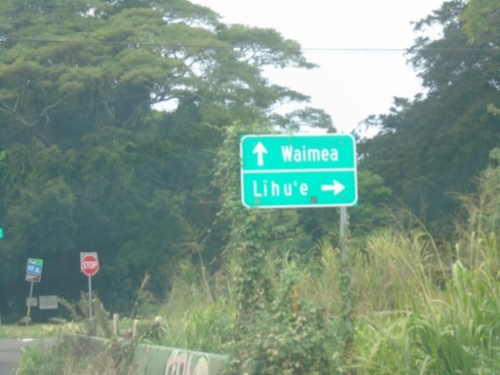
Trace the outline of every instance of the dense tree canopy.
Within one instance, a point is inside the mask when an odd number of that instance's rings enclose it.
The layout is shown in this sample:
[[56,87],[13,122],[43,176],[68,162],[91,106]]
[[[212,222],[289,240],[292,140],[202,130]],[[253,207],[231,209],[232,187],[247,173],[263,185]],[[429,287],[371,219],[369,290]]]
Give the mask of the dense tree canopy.
[[85,288],[86,279],[79,272],[79,252],[97,251],[103,269],[94,282],[103,297],[117,309],[126,309],[145,271],[152,275],[150,286],[160,297],[165,291],[178,260],[202,249],[214,256],[221,248],[221,234],[206,235],[217,210],[217,192],[211,185],[214,152],[221,143],[220,129],[239,121],[246,123],[260,122],[294,128],[303,118],[332,130],[331,120],[322,111],[309,108],[286,116],[271,115],[272,107],[287,101],[306,102],[307,97],[290,89],[272,84],[261,74],[265,66],[313,68],[304,58],[297,43],[286,39],[274,30],[222,24],[217,14],[206,8],[181,0],[66,1],[2,0],[0,6],[0,219],[6,237],[0,244],[0,305],[11,301],[21,309],[28,289],[24,281],[25,263],[28,257],[44,259],[43,281],[37,288],[39,294],[57,294],[67,297],[78,296],[78,291]]
[[[457,205],[452,193],[464,193],[472,191],[474,187],[473,179],[487,166],[489,152],[497,145],[500,132],[500,119],[486,109],[489,105],[500,102],[498,36],[488,38],[487,33],[481,33],[482,40],[472,45],[464,29],[463,15],[467,5],[464,1],[452,1],[443,4],[441,8],[416,24],[416,31],[433,26],[442,28],[442,36],[436,40],[417,38],[413,47],[408,50],[409,62],[418,73],[428,94],[416,96],[413,100],[397,99],[390,113],[368,119],[367,122],[380,127],[380,133],[372,139],[366,140],[361,144],[362,167],[381,175],[397,196],[412,207],[418,215],[424,209],[432,220],[446,213],[450,213]],[[499,15],[496,11],[495,20],[497,26]]]
[[[5,231],[5,239],[0,241],[0,307],[3,311],[9,302],[20,312],[29,287],[24,278],[27,257],[44,259],[43,282],[37,285],[37,294],[56,294],[73,299],[86,287],[86,279],[79,273],[79,252],[98,251],[102,267],[93,284],[108,305],[117,311],[128,309],[144,272],[152,274],[149,287],[159,298],[164,295],[181,259],[207,260],[216,267],[232,229],[229,221],[214,220],[221,207],[220,185],[214,184],[214,162],[228,129],[283,129],[293,132],[305,124],[335,130],[326,112],[306,107],[284,115],[273,114],[273,108],[285,102],[307,103],[308,97],[286,87],[275,85],[261,74],[267,66],[313,68],[301,53],[300,46],[273,30],[222,24],[215,12],[184,0],[63,1],[1,0],[0,5],[0,225]],[[355,234],[362,234],[387,219],[376,203],[387,203],[392,192],[418,212],[426,207],[433,219],[456,206],[451,193],[472,191],[474,178],[487,165],[489,151],[497,146],[500,133],[500,96],[498,34],[499,5],[494,1],[450,1],[416,25],[416,31],[438,25],[444,32],[437,40],[418,38],[408,52],[409,61],[419,75],[427,92],[411,100],[397,98],[390,113],[368,119],[367,124],[379,126],[380,134],[359,144],[361,171],[359,175],[360,206],[350,211]],[[318,238],[333,231],[337,217],[335,210],[310,210],[273,212],[273,244],[284,238],[287,248],[300,254],[310,249]],[[217,170],[229,169],[229,163]]]

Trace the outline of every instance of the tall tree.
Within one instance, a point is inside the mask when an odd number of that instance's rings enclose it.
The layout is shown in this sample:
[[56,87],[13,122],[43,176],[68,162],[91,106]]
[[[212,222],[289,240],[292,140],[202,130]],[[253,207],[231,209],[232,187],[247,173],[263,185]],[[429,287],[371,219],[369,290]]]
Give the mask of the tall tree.
[[408,50],[409,62],[418,73],[427,94],[417,96],[412,100],[397,98],[389,114],[368,118],[367,123],[381,128],[379,134],[373,138],[365,140],[360,146],[362,157],[361,167],[381,175],[397,196],[412,207],[416,213],[427,212],[428,218],[434,220],[451,211],[457,206],[452,193],[463,193],[472,191],[474,186],[473,179],[486,167],[490,150],[497,144],[500,133],[500,120],[485,110],[489,104],[499,102],[500,96],[497,80],[500,63],[496,49],[487,43],[472,47],[463,29],[462,15],[467,6],[462,0],[443,3],[441,8],[416,24],[416,31],[429,27],[438,27],[442,29],[442,37],[436,40],[421,37],[416,39],[414,46]]
[[[491,52],[492,57],[498,58],[498,54],[500,50],[500,32],[499,28],[500,16],[500,2],[492,0],[470,0],[467,7],[463,13],[461,18],[464,23],[463,28],[469,39],[469,44],[477,47],[488,48]],[[490,112],[498,116],[500,115],[500,104],[496,103],[492,103],[487,107]],[[496,88],[500,88],[500,78],[497,74],[497,78],[492,81]]]
[[[152,274],[151,288],[160,296],[165,292],[169,278],[178,258],[189,256],[194,247],[186,245],[186,236],[214,253],[221,249],[216,235],[208,239],[204,235],[216,212],[217,192],[210,185],[214,151],[222,143],[219,129],[237,121],[273,123],[271,109],[279,103],[290,101],[304,102],[309,99],[300,93],[271,83],[261,74],[265,66],[313,68],[303,57],[298,43],[285,39],[275,30],[223,25],[212,10],[181,0],[65,1],[5,0],[0,3],[0,210],[0,218],[7,237],[0,244],[0,287],[8,298],[22,304],[26,287],[22,282],[26,257],[44,258],[44,277],[38,291],[72,297],[85,287],[85,279],[78,273],[78,252],[97,251],[102,262],[102,271],[94,280],[103,297],[117,309],[126,309],[144,272]],[[279,119],[281,126],[289,126],[297,117],[315,119],[318,125],[331,128],[331,122],[323,111],[308,109],[301,113]]]

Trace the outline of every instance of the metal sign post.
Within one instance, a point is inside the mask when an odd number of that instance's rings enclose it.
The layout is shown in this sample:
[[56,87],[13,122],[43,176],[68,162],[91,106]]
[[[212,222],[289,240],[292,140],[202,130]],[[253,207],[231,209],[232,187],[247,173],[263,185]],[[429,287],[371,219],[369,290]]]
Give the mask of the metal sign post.
[[347,233],[347,211],[346,207],[341,207],[340,210],[340,227],[341,249],[341,256],[343,261],[347,261],[348,259],[348,253],[347,236],[346,231]]
[[88,291],[89,297],[88,296],[89,303],[89,321],[93,320],[92,319],[92,291],[91,276],[88,276],[88,287],[89,293]]
[[350,290],[350,271],[349,267],[348,226],[347,207],[340,207],[340,245],[342,265],[341,276],[341,290],[344,307],[346,325],[350,328],[351,324],[350,309],[351,311]]
[[[30,291],[29,297],[28,302],[29,300],[27,311],[27,317],[30,317],[31,304],[33,289],[34,282],[32,281],[31,280]],[[28,321],[26,321],[26,325],[28,325]]]
[[341,293],[343,305],[343,316],[346,329],[344,355],[347,357],[351,355],[354,337],[353,326],[353,317],[354,313],[351,301],[350,286],[351,280],[349,262],[349,228],[347,209],[346,207],[340,207],[340,232],[341,266],[340,284],[341,288]]
[[92,318],[92,286],[91,279],[99,270],[99,263],[97,253],[93,252],[94,253],[80,253],[80,260],[81,270],[88,278],[88,290],[89,290],[88,294],[89,310],[89,322]]

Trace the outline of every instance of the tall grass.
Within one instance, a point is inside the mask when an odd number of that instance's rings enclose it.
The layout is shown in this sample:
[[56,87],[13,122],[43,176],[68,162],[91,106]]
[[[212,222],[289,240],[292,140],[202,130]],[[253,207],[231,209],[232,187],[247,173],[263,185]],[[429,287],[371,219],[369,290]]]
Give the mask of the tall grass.
[[[427,258],[429,248],[411,253],[425,255],[419,258],[404,257],[407,268],[398,264],[395,280],[397,293],[401,296],[400,301],[411,309],[411,315],[397,318],[378,329],[371,319],[358,329],[358,374],[430,374],[445,375],[500,374],[500,298],[499,265],[497,240],[500,199],[500,168],[490,168],[480,177],[477,194],[460,198],[463,203],[466,221],[457,220],[456,236],[446,248],[452,251],[436,251],[434,256]],[[429,259],[440,267],[446,281],[441,292],[433,286],[436,282]],[[406,273],[413,282],[409,282],[398,276],[400,272]],[[411,242],[404,246],[409,249]],[[406,286],[413,285],[413,289]]]
[[[484,173],[479,183],[478,194],[460,198],[463,203],[465,220],[457,220],[455,237],[437,242],[417,220],[406,226],[407,218],[389,228],[383,228],[363,238],[354,239],[350,245],[351,290],[356,316],[355,360],[354,366],[358,374],[471,374],[500,374],[500,313],[499,258],[497,242],[500,199],[500,170],[492,169]],[[231,346],[245,334],[238,331],[238,309],[233,275],[230,264],[216,275],[209,276],[189,263],[183,265],[165,304],[158,309],[165,328],[165,334],[156,341],[161,344],[195,350],[228,353]],[[272,250],[267,251],[264,273],[277,293],[289,293],[287,275],[293,275],[293,293],[289,305],[284,295],[275,295],[275,301],[282,301],[280,308],[293,310],[300,309],[300,304],[321,307],[321,313],[331,323],[342,313],[342,301],[339,285],[341,268],[339,250],[326,240],[319,244],[317,256],[299,255],[284,251]],[[338,325],[330,324],[331,329],[338,329]]]
[[446,267],[441,261],[435,262],[436,256],[436,250],[433,242],[425,232],[412,231],[406,234],[386,229],[367,238],[365,243],[366,262],[357,262],[353,268],[353,288],[355,292],[357,310],[358,314],[369,314],[373,312],[407,310],[410,306],[412,297],[416,294],[421,293],[439,294],[439,289],[432,280],[443,277]]
[[[452,258],[448,252],[443,255],[427,232],[414,230],[406,233],[385,229],[364,239],[362,245],[351,245],[352,290],[356,312],[355,365],[358,374],[500,374],[500,297],[497,270],[497,245],[495,235],[478,237],[471,235],[459,238]],[[238,310],[232,291],[233,287],[230,270],[208,280],[212,292],[207,295],[205,282],[192,278],[180,277],[176,280],[168,301],[159,311],[165,322],[168,333],[158,342],[165,345],[228,354],[236,336]],[[298,298],[305,302],[324,307],[325,318],[333,320],[341,312],[341,298],[338,285],[340,266],[338,250],[325,241],[320,247],[319,257],[294,258],[289,253],[269,252],[266,261],[266,272],[274,285],[282,285],[287,273],[293,273],[296,282]],[[460,246],[466,246],[481,254],[461,253]]]
[[500,288],[497,282],[492,280],[484,270],[480,269],[469,271],[459,261],[453,265],[452,276],[443,299],[431,299],[428,294],[415,295],[411,316],[394,319],[390,324],[385,324],[382,329],[377,329],[372,321],[364,325],[358,332],[360,362],[358,362],[360,374],[475,374],[497,374],[500,370],[500,319]]
[[63,338],[61,342],[56,343],[52,348],[45,347],[41,344],[31,347],[24,348],[19,364],[19,366],[16,370],[16,375],[93,375],[97,374],[102,375],[132,375],[137,373],[131,362],[131,352],[118,344],[105,346],[103,350],[96,352],[89,351],[88,348],[70,340],[67,341]]
[[[488,375],[500,373],[500,287],[496,262],[498,255],[495,235],[477,237],[472,234],[458,238],[453,258],[446,252],[443,257],[428,232],[414,230],[405,233],[387,228],[371,235],[358,244],[351,244],[352,291],[356,313],[355,361],[353,365],[357,374],[438,374]],[[175,282],[166,303],[158,307],[157,315],[162,318],[163,334],[156,337],[148,337],[152,342],[172,347],[226,354],[231,353],[231,347],[247,333],[238,332],[238,312],[231,270],[226,270],[208,279],[194,267],[186,266]],[[293,317],[296,306],[319,306],[327,321],[334,322],[341,311],[341,298],[338,285],[340,266],[338,250],[327,242],[323,242],[317,257],[295,257],[288,253],[270,251],[266,258],[265,271],[278,293],[279,308],[289,309],[288,315]],[[27,375],[41,362],[50,369],[51,364],[37,357],[37,353],[30,353],[23,365]],[[293,320],[274,320],[274,315],[269,315],[270,325],[260,324],[269,331],[284,323],[294,326]],[[289,275],[293,275],[293,282],[297,291],[297,303],[287,299]],[[323,327],[333,331],[332,338],[337,339],[338,324],[327,324]],[[459,251],[464,245],[481,254]],[[64,373],[71,374],[68,359],[58,364],[69,368]],[[332,347],[332,356],[338,355],[338,345],[328,345]],[[110,368],[104,370],[103,374],[114,374]],[[83,374],[90,370],[79,364]],[[255,332],[252,343],[262,334]],[[309,330],[309,337],[316,337]]]
[[[426,233],[414,231],[406,234],[387,229],[374,234],[366,238],[362,246],[358,245],[351,248],[352,262],[352,292],[354,296],[356,314],[360,316],[370,316],[382,312],[410,311],[414,296],[424,294],[429,298],[441,298],[444,293],[433,280],[437,274],[439,279],[444,279],[448,265],[433,261],[437,258],[435,245]],[[167,334],[159,343],[172,346],[201,350],[223,350],[225,340],[230,340],[238,309],[232,291],[234,287],[230,270],[216,275],[209,280],[211,291],[207,293],[206,284],[193,266],[185,265],[183,271],[175,280],[167,302],[160,309],[158,313],[163,319],[167,328]],[[289,273],[292,269],[297,285],[298,298],[305,301],[325,308],[327,318],[333,318],[341,314],[342,301],[339,286],[340,263],[338,250],[326,241],[320,244],[320,257],[295,257],[285,252],[271,251],[267,254],[265,267],[272,284],[276,286],[282,282],[282,275]]]
[[152,338],[154,343],[172,347],[216,353],[223,353],[233,334],[236,315],[236,304],[234,300],[234,295],[231,291],[231,277],[221,273],[215,275],[209,280],[190,263],[184,263],[178,276],[174,278],[173,286],[165,302],[158,310],[157,315],[162,318],[165,334],[160,337]]
[[[498,283],[490,278],[488,273],[481,268],[474,270],[468,270],[458,261],[453,266],[453,276],[448,286],[447,294],[444,301],[433,301],[423,300],[420,306],[415,306],[414,312],[407,325],[405,333],[415,346],[413,354],[414,365],[418,366],[420,371],[429,370],[442,374],[472,374],[480,371],[493,371],[493,367],[500,370],[500,350],[498,338],[500,333],[500,289]],[[426,362],[427,357],[432,360]]]

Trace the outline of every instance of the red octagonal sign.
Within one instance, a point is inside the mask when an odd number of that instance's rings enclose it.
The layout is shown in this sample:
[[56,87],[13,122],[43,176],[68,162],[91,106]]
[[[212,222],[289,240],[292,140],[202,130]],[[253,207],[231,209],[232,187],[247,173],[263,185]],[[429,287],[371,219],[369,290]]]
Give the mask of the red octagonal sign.
[[99,270],[99,265],[98,258],[91,254],[89,254],[84,256],[81,260],[81,270],[85,275],[90,276],[94,276]]

